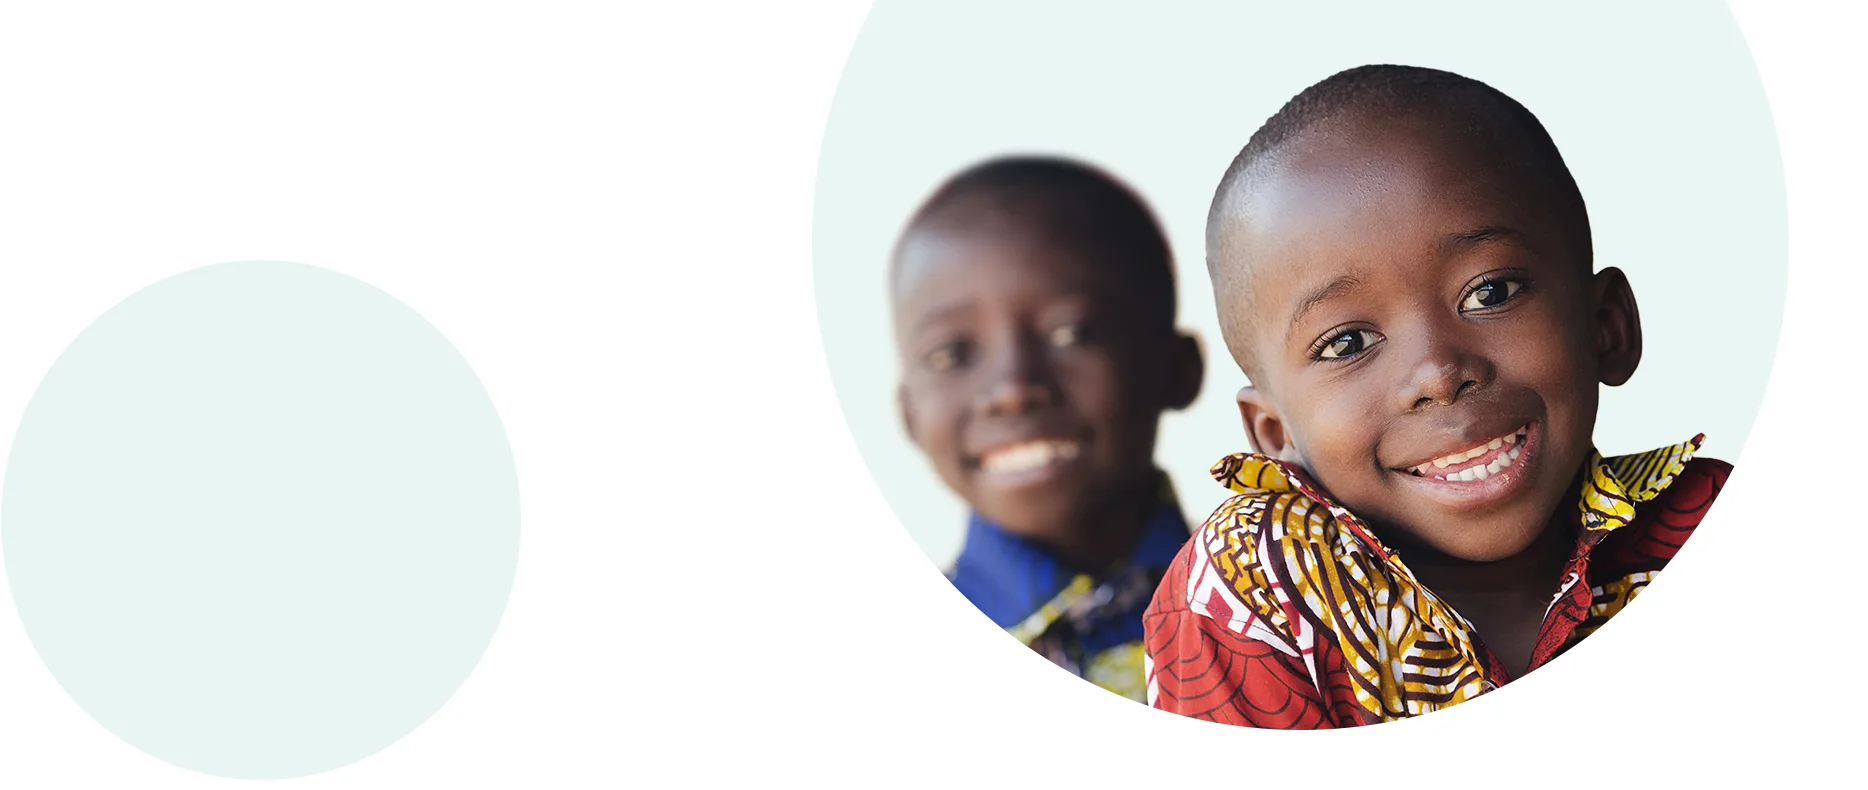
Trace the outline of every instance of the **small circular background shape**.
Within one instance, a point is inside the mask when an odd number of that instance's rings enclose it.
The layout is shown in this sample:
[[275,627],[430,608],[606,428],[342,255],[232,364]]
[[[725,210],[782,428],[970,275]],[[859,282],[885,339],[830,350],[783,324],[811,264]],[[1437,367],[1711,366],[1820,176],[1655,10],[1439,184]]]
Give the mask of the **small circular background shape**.
[[517,562],[519,510],[515,467],[503,427],[486,392],[460,353],[412,309],[370,285],[322,268],[282,262],[239,262],[187,271],[134,294],[92,323],[55,362],[26,409],[9,455],[0,507],[0,545],[20,618],[44,664],[73,700],[107,729],[152,756],[201,773],[252,780],[304,776],[351,764],[394,743],[434,714],[467,678],[489,644],[507,602]]
[[1078,3],[1065,0],[910,2],[878,0],[851,51],[823,135],[814,214],[815,286],[826,358],[847,423],[878,486],[915,541],[939,565],[959,552],[966,514],[901,430],[894,397],[897,369],[885,273],[893,242],[912,211],[945,177],[988,157],[1017,153],[1062,154],[1102,166],[1137,188],[1159,216],[1176,256],[1181,324],[1202,339],[1209,375],[1193,408],[1164,416],[1156,455],[1195,524],[1230,494],[1206,474],[1222,455],[1247,450],[1233,394],[1247,382],[1223,344],[1204,261],[1205,214],[1221,175],[1255,130],[1299,90],[1338,71],[1365,64],[1393,63],[1446,69],[1491,84],[1532,109],[1556,140],[1588,203],[1598,266],[1624,269],[1639,300],[1646,352],[1632,381],[1603,391],[1596,438],[1605,455],[1644,451],[1707,433],[1706,455],[1737,462],[1762,399],[1782,322],[1788,251],[1783,174],[1769,107],[1742,35],[1728,11],[1718,3],[1490,2],[1464,1]]

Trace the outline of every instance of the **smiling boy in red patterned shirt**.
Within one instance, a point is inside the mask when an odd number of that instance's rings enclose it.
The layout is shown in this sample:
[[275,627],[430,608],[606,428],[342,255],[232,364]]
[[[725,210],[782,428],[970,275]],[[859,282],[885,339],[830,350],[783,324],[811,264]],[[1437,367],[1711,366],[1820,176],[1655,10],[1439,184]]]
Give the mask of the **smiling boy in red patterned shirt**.
[[1600,386],[1625,383],[1641,359],[1641,327],[1632,290],[1622,271],[1595,268],[1583,197],[1549,136],[1530,111],[1490,86],[1442,71],[1373,65],[1340,73],[1300,93],[1256,133],[1223,178],[1208,218],[1208,262],[1227,346],[1252,383],[1238,397],[1254,454],[1227,457],[1212,472],[1235,493],[1184,547],[1145,614],[1150,703],[1163,710],[1240,725],[1282,728],[1353,726],[1419,715],[1475,697],[1552,660],[1616,613],[1672,558],[1727,479],[1729,465],[1695,456],[1702,438],[1638,455],[1604,459],[1592,443]]

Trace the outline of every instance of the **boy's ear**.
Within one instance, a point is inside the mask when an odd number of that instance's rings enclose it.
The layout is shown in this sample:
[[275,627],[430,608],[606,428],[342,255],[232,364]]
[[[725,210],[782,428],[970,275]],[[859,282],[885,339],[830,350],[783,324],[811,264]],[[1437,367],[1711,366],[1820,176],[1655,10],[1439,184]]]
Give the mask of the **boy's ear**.
[[1198,339],[1187,332],[1177,332],[1173,342],[1166,409],[1179,410],[1189,407],[1197,398],[1204,380],[1204,356]]
[[1636,301],[1630,284],[1622,271],[1614,267],[1608,267],[1597,273],[1593,281],[1596,309],[1596,349],[1600,382],[1610,386],[1618,386],[1626,382],[1635,372],[1642,354],[1642,331]]
[[1264,392],[1248,384],[1238,392],[1237,399],[1246,434],[1256,452],[1282,461],[1299,462],[1297,451],[1289,432],[1270,399]]

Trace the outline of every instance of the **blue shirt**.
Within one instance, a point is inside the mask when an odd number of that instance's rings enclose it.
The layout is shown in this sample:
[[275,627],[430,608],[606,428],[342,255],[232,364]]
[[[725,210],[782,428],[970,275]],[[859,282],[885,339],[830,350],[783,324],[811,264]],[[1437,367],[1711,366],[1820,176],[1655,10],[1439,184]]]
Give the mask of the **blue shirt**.
[[971,515],[962,551],[948,576],[957,589],[995,623],[1062,666],[1106,688],[1133,698],[1143,698],[1142,614],[1166,570],[1189,537],[1190,530],[1170,487],[1164,484],[1164,494],[1142,532],[1129,559],[1111,572],[1093,573],[1074,568],[1040,544],[1011,534],[977,513]]

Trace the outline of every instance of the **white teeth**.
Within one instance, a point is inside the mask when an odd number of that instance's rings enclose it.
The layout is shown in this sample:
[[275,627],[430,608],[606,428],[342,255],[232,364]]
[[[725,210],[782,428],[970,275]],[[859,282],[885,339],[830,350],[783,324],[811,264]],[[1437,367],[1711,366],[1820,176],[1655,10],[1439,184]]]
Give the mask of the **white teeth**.
[[1081,449],[1075,441],[1040,440],[1022,443],[990,452],[980,459],[983,470],[996,473],[1019,472],[1043,467],[1057,460],[1067,461],[1076,457]]
[[1508,447],[1488,464],[1478,465],[1443,475],[1433,475],[1434,479],[1465,482],[1483,480],[1513,465],[1524,449],[1517,444],[1525,428],[1508,435],[1493,439],[1481,445],[1434,459],[1411,469],[1416,475],[1427,476],[1434,470],[1441,470],[1488,453]]

